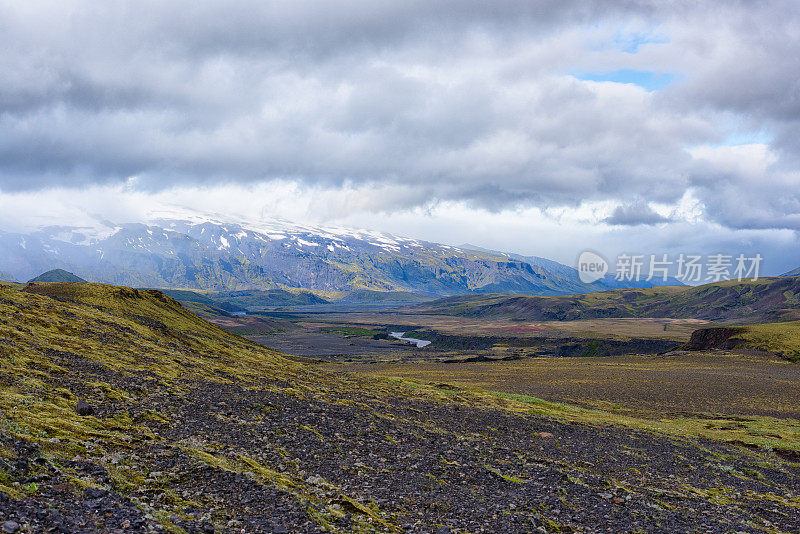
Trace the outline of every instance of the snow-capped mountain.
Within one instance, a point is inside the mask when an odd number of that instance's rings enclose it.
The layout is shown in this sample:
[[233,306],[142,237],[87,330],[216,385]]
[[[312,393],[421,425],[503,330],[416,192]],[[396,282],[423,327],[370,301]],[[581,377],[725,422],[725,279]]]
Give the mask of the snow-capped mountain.
[[0,233],[0,269],[19,280],[27,280],[49,269],[62,268],[88,280],[141,287],[188,288],[212,290],[259,289],[286,287],[327,290],[397,290],[438,295],[449,295],[473,292],[507,292],[533,294],[568,294],[606,289],[618,286],[609,279],[591,284],[581,283],[574,269],[546,259],[438,244],[371,231],[301,225],[275,220],[256,223],[231,223],[200,217],[182,219],[155,219],[146,224],[107,225],[103,228],[46,227],[30,233]]

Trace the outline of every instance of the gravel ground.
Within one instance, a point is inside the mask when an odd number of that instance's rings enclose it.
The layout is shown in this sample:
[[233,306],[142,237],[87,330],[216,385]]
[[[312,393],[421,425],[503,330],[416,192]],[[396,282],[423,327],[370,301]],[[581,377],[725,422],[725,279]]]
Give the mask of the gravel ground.
[[90,394],[84,383],[101,380],[130,393],[130,399],[88,398],[99,419],[123,415],[153,431],[153,439],[117,443],[90,442],[89,453],[58,460],[34,445],[2,433],[1,441],[10,454],[0,465],[12,477],[7,483],[26,494],[17,500],[0,493],[0,532],[181,532],[251,532],[398,531],[442,534],[449,532],[800,532],[800,469],[770,453],[712,441],[691,441],[620,428],[573,424],[499,409],[381,394],[359,385],[337,388],[268,380],[256,386],[197,381],[169,388],[152,381],[146,388],[139,377],[116,373],[68,354],[59,354],[60,364],[74,370],[55,385]]

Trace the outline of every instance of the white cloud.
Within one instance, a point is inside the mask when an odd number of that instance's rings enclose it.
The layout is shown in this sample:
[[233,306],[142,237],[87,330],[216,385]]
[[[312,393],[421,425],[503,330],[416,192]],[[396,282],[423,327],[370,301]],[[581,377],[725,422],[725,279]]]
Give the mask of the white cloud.
[[[701,239],[679,228],[713,224],[706,245],[739,240],[744,232],[775,236],[800,230],[800,88],[795,77],[800,68],[800,6],[790,1],[685,4],[669,2],[610,2],[358,1],[334,6],[327,1],[257,2],[82,2],[0,2],[0,208],[0,224],[7,228],[54,219],[85,221],[89,212],[112,220],[145,218],[150,205],[168,211],[184,205],[233,217],[269,214],[294,219],[354,221],[373,227],[407,221],[418,234],[452,242],[481,221],[506,248],[524,249],[527,234],[571,247],[583,236],[615,242],[647,240],[648,231],[599,223],[620,210],[617,221],[660,220],[659,239]],[[581,81],[570,72],[615,72],[624,69],[676,75],[673,84],[650,93],[633,84]],[[769,141],[726,147],[732,136]]]
[[764,144],[747,144],[749,145],[715,146],[704,145],[691,148],[689,152],[698,163],[708,166],[709,172],[732,175],[747,179],[763,179],[767,174],[770,167],[778,161],[777,155],[771,151],[769,146]]

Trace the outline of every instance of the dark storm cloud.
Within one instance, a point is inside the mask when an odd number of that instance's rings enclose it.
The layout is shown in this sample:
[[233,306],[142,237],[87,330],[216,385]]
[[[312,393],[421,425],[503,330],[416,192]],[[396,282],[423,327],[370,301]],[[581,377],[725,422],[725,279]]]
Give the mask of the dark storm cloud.
[[[395,184],[420,190],[420,199],[460,200],[493,210],[525,205],[574,206],[585,200],[614,200],[624,205],[608,221],[648,221],[639,200],[671,204],[694,190],[712,219],[735,228],[800,228],[796,162],[800,110],[798,6],[791,2],[711,2],[700,8],[689,2],[362,1],[358,2],[0,2],[0,177],[2,191],[121,182],[135,175],[141,187],[285,179],[334,188],[346,184]],[[581,82],[569,72],[613,72],[622,68],[676,74],[676,83],[654,93],[630,84]],[[724,152],[728,136],[768,131],[772,141],[768,153]],[[705,144],[723,147],[697,155],[690,148]],[[730,169],[726,158],[740,162]]]
[[617,206],[611,216],[603,220],[608,224],[625,226],[652,225],[671,221],[670,219],[661,215],[653,210],[646,202],[640,201],[627,205]]

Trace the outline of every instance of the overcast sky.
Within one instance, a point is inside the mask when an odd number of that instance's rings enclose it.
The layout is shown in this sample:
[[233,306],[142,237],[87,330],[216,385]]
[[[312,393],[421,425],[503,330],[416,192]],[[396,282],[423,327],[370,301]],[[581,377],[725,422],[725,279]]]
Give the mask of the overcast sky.
[[79,225],[102,219],[123,222],[146,219],[152,210],[187,208],[220,214],[360,226],[454,244],[467,241],[487,247],[550,257],[569,263],[586,247],[604,253],[761,252],[772,273],[800,266],[800,4],[796,1],[638,2],[427,0],[170,2],[106,0],[101,2],[0,0],[0,229],[18,230],[55,222]]

